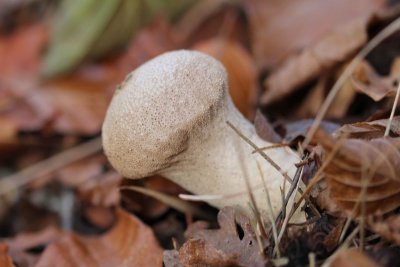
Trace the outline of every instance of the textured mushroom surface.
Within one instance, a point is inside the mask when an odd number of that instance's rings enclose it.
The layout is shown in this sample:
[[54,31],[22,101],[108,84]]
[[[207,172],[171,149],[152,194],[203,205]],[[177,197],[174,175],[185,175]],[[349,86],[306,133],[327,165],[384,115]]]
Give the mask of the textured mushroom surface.
[[[227,198],[210,200],[210,204],[220,208],[228,205],[237,207],[252,215],[243,175],[248,175],[258,207],[265,217],[268,212],[266,194],[262,181],[264,176],[271,198],[274,217],[281,208],[281,190],[284,186],[285,180],[280,172],[274,168],[258,154],[252,154],[252,148],[239,137],[225,122],[229,121],[239,129],[259,147],[271,145],[258,137],[252,124],[243,117],[234,106],[228,93],[227,75],[223,66],[216,60],[202,53],[192,51],[181,50],[166,53],[146,63],[131,73],[117,90],[109,107],[103,126],[103,146],[106,154],[114,168],[127,178],[137,179],[156,174],[161,174],[196,194],[234,195]],[[299,159],[297,155],[287,147],[268,150],[268,155],[292,178],[296,170],[294,165]],[[296,222],[304,220],[303,214],[298,213],[295,217]],[[286,183],[285,188],[291,186]]]

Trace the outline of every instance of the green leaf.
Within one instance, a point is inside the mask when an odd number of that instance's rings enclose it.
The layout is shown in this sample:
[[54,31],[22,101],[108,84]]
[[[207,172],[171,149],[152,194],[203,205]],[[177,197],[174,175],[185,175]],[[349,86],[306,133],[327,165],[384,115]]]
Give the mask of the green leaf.
[[168,18],[173,19],[180,14],[192,4],[196,2],[195,0],[78,0],[64,0],[60,8],[59,13],[55,18],[54,27],[51,36],[50,45],[44,57],[41,73],[46,77],[51,77],[72,71],[81,61],[99,58],[118,48],[125,46],[136,32],[146,23],[156,15],[161,14]]

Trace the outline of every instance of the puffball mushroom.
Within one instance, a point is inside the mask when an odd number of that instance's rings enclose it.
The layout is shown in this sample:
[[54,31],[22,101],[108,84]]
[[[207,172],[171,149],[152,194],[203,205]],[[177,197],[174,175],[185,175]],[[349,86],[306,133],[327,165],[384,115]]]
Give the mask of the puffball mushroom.
[[[285,187],[287,192],[290,185],[284,178],[282,174],[259,155],[230,128],[226,122],[230,122],[259,147],[263,147],[273,145],[258,137],[253,126],[234,106],[228,93],[227,74],[222,64],[215,59],[203,53],[184,50],[165,53],[149,61],[130,73],[116,91],[107,111],[102,130],[103,148],[112,166],[126,178],[138,179],[157,174],[164,176],[191,192],[200,195],[229,195],[229,197],[209,199],[208,203],[216,207],[233,206],[252,216],[251,204],[246,189],[245,174],[253,188],[254,199],[266,222],[269,211],[265,189],[262,185],[263,176],[270,195],[273,215],[277,215],[281,208],[282,202],[281,188]],[[267,155],[285,171],[292,178],[296,172],[295,163],[299,161],[297,154],[287,147],[266,150]],[[304,221],[304,214],[298,211],[293,217],[294,221]]]

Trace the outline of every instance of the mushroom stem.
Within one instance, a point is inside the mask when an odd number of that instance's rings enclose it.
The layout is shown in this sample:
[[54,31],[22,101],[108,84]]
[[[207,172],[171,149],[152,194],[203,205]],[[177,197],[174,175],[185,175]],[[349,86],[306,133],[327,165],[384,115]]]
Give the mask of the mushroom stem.
[[[225,103],[226,107],[223,112],[220,112],[206,130],[201,130],[189,141],[197,144],[201,142],[201,146],[190,146],[195,148],[185,152],[183,159],[178,159],[179,163],[172,166],[159,173],[191,192],[200,195],[231,195],[232,197],[210,200],[206,201],[211,205],[220,208],[227,206],[233,206],[252,216],[251,204],[247,194],[237,194],[246,190],[245,175],[247,175],[258,208],[264,219],[268,216],[267,194],[262,184],[262,178],[257,163],[260,167],[266,182],[267,189],[270,193],[273,215],[276,216],[281,209],[282,203],[282,196],[281,189],[287,191],[291,185],[285,179],[281,172],[274,167],[258,154],[251,153],[255,150],[239,137],[225,122],[228,121],[237,128],[258,147],[264,147],[274,145],[258,137],[253,125],[237,110],[228,96]],[[295,163],[300,161],[298,155],[286,146],[270,150],[266,153],[289,177],[293,178],[296,171]],[[299,213],[292,218],[297,222],[304,221],[304,215]],[[210,178],[205,182],[204,177]],[[244,171],[241,166],[246,167]]]
[[[233,206],[252,216],[253,214],[248,195],[236,194],[246,189],[245,173],[251,187],[262,185],[262,175],[265,179],[272,205],[272,215],[276,216],[281,209],[283,188],[286,194],[290,186],[280,171],[274,167],[257,153],[253,154],[253,149],[236,134],[226,123],[228,121],[237,127],[247,137],[260,148],[273,145],[259,138],[252,124],[236,109],[228,93],[227,76],[225,69],[218,61],[207,55],[197,52],[181,50],[163,54],[144,64],[129,75],[116,92],[108,109],[103,126],[103,148],[113,167],[127,178],[137,179],[156,174],[161,174],[195,194],[236,195],[232,197],[206,201],[216,207]],[[292,179],[296,171],[295,163],[299,161],[297,154],[287,147],[280,147],[264,152]],[[268,214],[267,195],[263,186],[259,186],[252,192],[259,211],[267,222]],[[293,215],[293,221],[304,222],[304,213],[298,212]]]

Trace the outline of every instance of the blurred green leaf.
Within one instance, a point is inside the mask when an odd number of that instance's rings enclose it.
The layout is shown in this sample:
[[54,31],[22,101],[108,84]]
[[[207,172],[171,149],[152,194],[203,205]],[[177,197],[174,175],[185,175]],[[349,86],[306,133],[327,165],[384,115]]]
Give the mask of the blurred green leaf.
[[77,1],[69,0],[64,0],[60,7],[59,14],[56,16],[49,47],[44,57],[42,68],[42,75],[46,77],[50,77],[69,72],[84,60],[99,58],[116,49],[123,47],[139,29],[156,15],[159,14],[163,15],[170,19],[174,19],[178,16],[197,0],[82,0]]

